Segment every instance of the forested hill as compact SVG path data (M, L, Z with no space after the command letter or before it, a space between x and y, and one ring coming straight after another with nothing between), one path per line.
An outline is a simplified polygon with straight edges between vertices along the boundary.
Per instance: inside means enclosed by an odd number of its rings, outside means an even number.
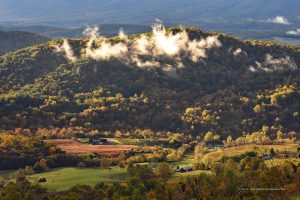
M35 34L27 32L19 31L1 31L0 29L0 55L4 55L6 53L10 52L27 47L40 44L45 42L49 40L48 38Z
M284 134L294 134L300 131L300 69L300 47L282 46L270 42L248 41L244 42L224 34L210 33L191 28L186 30L189 41L186 45L185 35L179 35L176 39L186 47L173 53L173 43L158 34L161 48L150 46L151 50L141 48L138 54L130 53L137 50L136 42L143 42L152 37L152 34L137 35L124 38L113 38L103 42L101 38L91 44L88 39L56 40L10 53L0 57L0 84L1 89L0 102L1 128L9 130L17 127L30 128L33 132L39 128L83 127L88 130L113 131L132 131L136 129L151 129L155 131L164 131L181 132L195 136L202 136L209 130L224 138L230 135L236 137L243 134L264 131L273 138L280 132ZM172 36L183 33L183 28L168 29L168 37L175 40ZM100 48L95 52L88 47L95 49Z

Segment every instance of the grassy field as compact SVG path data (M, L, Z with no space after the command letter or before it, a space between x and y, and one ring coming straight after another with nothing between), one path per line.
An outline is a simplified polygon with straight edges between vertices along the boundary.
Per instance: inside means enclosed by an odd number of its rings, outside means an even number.
M64 151L68 153L74 154L91 153L95 153L101 155L111 156L115 156L120 154L120 152L127 151L138 148L138 146L132 145L98 145L84 144L79 142L75 140L67 139L57 139L53 140L44 140L47 142L56 144L56 145Z
M171 163L174 169L175 168L178 166L181 168L181 167L188 166L192 166L195 161L194 160L194 154L190 153L192 154L188 154L183 157L180 161L178 161Z
M40 173L26 176L31 182L36 183L39 179L44 177L47 181L44 183L39 183L46 187L50 190L60 191L68 189L78 184L84 184L93 186L101 182L108 183L120 182L124 182L126 175L126 169L121 169L118 167L114 167L113 166L111 170L107 169L87 168L75 168L69 167L65 168L59 168L48 171L44 173ZM194 171L183 173L174 173L169 182L173 183L184 180L186 177L199 175L201 173L206 172L201 170ZM188 156L180 162L173 163L174 169L177 165L181 167L191 164L189 162L192 156ZM15 171L0 171L0 176L7 178L5 179L10 179L10 175ZM149 164L147 163L138 163L141 164Z
M108 141L113 144L122 145L130 145L147 146L161 146L159 145L165 142L168 142L168 140L167 138L151 139L141 139L123 138L107 138Z
M61 168L52 170L44 173L36 174L28 176L28 179L36 183L38 179L44 177L46 178L47 182L42 184L51 190L55 190L59 191L67 189L78 184L84 184L93 186L101 182L107 183L122 182L125 178L126 170L122 170L117 167L112 167L111 171L109 169L79 168Z
M216 161L220 160L223 156L230 157L231 157L242 154L243 153L251 151L255 151L259 153L263 153L264 151L269 150L272 148L277 152L277 151L282 152L286 151L289 152L297 152L297 147L300 145L296 144L281 144L267 145L263 145L247 144L249 145L245 145L233 147L228 147L224 149L221 149L205 154L203 157L204 160Z
M186 177L192 176L196 176L202 173L207 173L207 171L201 170L194 170L196 171L192 171L183 173L177 173L173 174L172 178L171 179L185 178Z
M115 145L94 145L90 144L82 143L78 141L69 139L55 139L51 140L45 140L45 142L52 143L56 144L56 145L64 151L68 153L75 154L79 154L94 153L99 155L112 156L116 156L125 151L131 151L131 150L140 148L144 150L144 151L148 151L151 152L157 149L156 147L148 146L127 145L119 145L121 144Z
M194 170L196 171L192 171L183 173L174 173L170 179L168 181L169 183L174 184L179 182L183 182L186 178L200 175L202 173L210 173L209 171L201 170Z
M297 165L300 164L300 159L296 158L286 158L280 159L276 158L271 160L266 160L265 163L269 166L275 166L290 162L291 162Z
M111 171L110 169L84 168L75 168L69 167L67 168L60 168L51 170L44 173L29 175L28 179L33 182L37 182L42 177L46 178L47 182L41 184L46 187L50 190L62 191L67 189L78 184L84 184L93 186L101 182L108 183L120 182L124 182L126 175L126 170L118 167L112 167ZM231 147L223 149L219 149L215 151L208 153L203 156L203 159L208 159L212 161L216 161L222 158L222 156L226 156L230 157L244 153L248 151L253 151L262 152L267 149L274 148L274 150L282 152L284 151L293 152L297 151L297 144L287 144L285 145L246 145L235 147ZM198 170L185 173L174 173L169 182L174 183L184 180L186 177L198 175L202 173L209 173L206 171L201 170ZM191 166L194 162L194 156L192 153L184 156L180 161L176 162L170 163L173 169L177 167ZM270 161L264 161L268 164L273 165L281 164L283 162L291 161L297 164L300 162L299 159L274 159ZM9 179L14 171L0 171L0 176Z
M120 182L120 183L124 182L126 175L126 169L119 169L119 167L112 167L112 170L106 169L84 168L76 168L69 167L65 168L60 168L54 169L44 173L29 175L27 177L31 182L36 183L39 179L44 177L47 181L44 183L38 183L52 191L62 191L70 188L78 184L84 184L93 186L101 182L108 183ZM183 173L174 173L169 182L171 183L175 183L179 181L183 181L187 177L196 176L202 173L207 173L207 171L199 170ZM0 171L0 176L5 177L8 179L10 178L10 175L15 171Z

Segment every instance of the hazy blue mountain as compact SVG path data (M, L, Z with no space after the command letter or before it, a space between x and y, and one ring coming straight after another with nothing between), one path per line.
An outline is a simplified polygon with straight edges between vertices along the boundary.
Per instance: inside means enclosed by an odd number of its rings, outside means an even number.
M61 37L82 37L82 31L85 26L89 24L100 24L102 34L109 37L116 35L121 26L129 34L141 33L149 31L149 27L157 18L161 20L168 26L176 26L180 25L200 27L201 29L227 33L245 39L274 40L295 45L300 45L300 35L287 35L287 31L297 30L300 26L300 0L241 0L163 0L165 1L157 0L94 0L0 0L0 26L11 28L8 30L20 30L27 31L44 35L54 38ZM266 23L266 20L275 18L277 16L283 16L289 21L288 25L272 23Z
M216 23L220 22L227 23L240 23L251 20L261 20L280 15L287 17L295 23L300 20L299 17L300 0L243 0L173 0L125 0L62 0L0 0L0 21L20 21L24 23L49 22L47 23L60 24L55 20L59 19L60 23L67 23L71 25L81 24L95 22L102 23L125 23L132 24L134 23L141 24L154 22L155 18L159 18L167 23L190 25L196 25L201 22L207 22Z
M10 52L27 47L43 43L49 40L48 38L32 33L20 31L1 31L0 29L0 56L9 52Z
M66 28L50 26L38 25L33 25L31 26L13 26L2 28L0 26L0 29L6 30L21 31L26 31L46 36L52 38L59 38L63 37L70 38L78 38L85 37L83 34L85 28L87 28L83 26L79 28ZM101 35L106 37L110 37L117 36L121 28L125 31L125 33L130 35L133 34L137 34L151 31L151 27L149 26L138 25L124 24L107 24L103 25L99 25L101 29Z

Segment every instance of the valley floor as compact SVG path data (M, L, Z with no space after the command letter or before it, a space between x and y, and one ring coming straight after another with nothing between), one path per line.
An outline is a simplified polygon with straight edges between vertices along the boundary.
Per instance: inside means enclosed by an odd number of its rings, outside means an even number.
M27 175L27 178L34 183L38 183L38 179L45 178L47 182L39 183L52 191L62 191L70 188L76 185L89 185L94 186L102 182L110 184L117 182L121 183L125 182L127 170L118 166L114 166L107 169L95 168L89 168L69 167L52 169L42 173L36 173L31 175ZM217 162L225 156L230 157L237 156L250 151L263 152L272 148L278 152L282 152L286 151L291 152L297 152L297 148L298 144L272 145L254 145L250 144L240 146L223 148L219 148L207 153L202 158L203 161ZM174 183L182 181L187 177L200 175L202 173L211 173L207 170L195 170L187 172L175 172L176 169L188 166L192 167L195 162L193 154L187 154L179 161L169 163L172 168L173 173L169 181L170 183ZM290 161L298 165L300 162L300 158L273 158L264 161L269 165L279 165L281 163ZM12 180L15 171L11 170L0 171L0 175L8 181ZM154 166L158 163L140 163L140 165L150 164Z

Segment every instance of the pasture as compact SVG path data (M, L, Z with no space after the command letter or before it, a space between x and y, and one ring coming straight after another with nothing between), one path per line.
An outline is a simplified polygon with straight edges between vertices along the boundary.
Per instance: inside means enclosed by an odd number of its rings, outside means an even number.
M28 180L36 184L40 178L45 178L47 182L40 184L52 191L60 191L68 189L78 184L83 185L89 185L94 186L99 183L103 182L108 184L117 182L121 183L125 181L127 170L115 166L110 169L90 168L85 168L69 167L52 169L43 173L38 173L31 175L27 175ZM272 148L277 152L297 152L298 144L270 145L254 145L249 145L237 146L235 147L221 148L203 155L202 159L205 160L216 161L220 160L223 156L232 157L246 152L253 151L260 153L270 150ZM61 148L69 153L84 153L89 152L98 153L102 155L115 155L121 151L130 150L136 146L132 145L92 145L82 144L76 141L70 140L54 140ZM200 175L202 173L210 173L209 171L199 170L183 173L174 173L168 182L175 183L183 180L188 177ZM173 170L178 166L180 167L188 166L192 166L194 162L194 153L186 154L180 161L169 163ZM265 161L269 166L274 165L279 165L283 162L291 161L297 164L300 163L299 159L293 158L273 158L275 159ZM11 171L0 171L0 175L6 179L11 179L11 175L15 170ZM141 164L150 164L148 163L138 163Z
M210 152L204 155L203 155L202 159L204 160L211 161L217 161L223 158L224 157L231 157L242 154L246 152L254 151L259 153L260 154L261 154L273 148L275 152L277 152L281 153L286 151L287 152L297 152L298 144L281 144L263 145L248 144L246 145L232 147L228 147L223 149L221 148L215 151Z
M94 186L99 183L103 182L104 183L108 183L121 182L125 180L126 169L121 169L118 167L112 167L112 169L86 168L73 168L62 168L54 169L44 173L35 174L27 176L28 179L33 182L37 182L41 178L46 178L46 182L40 184L51 190L59 191L69 189L69 188L78 184L82 185L84 184Z

